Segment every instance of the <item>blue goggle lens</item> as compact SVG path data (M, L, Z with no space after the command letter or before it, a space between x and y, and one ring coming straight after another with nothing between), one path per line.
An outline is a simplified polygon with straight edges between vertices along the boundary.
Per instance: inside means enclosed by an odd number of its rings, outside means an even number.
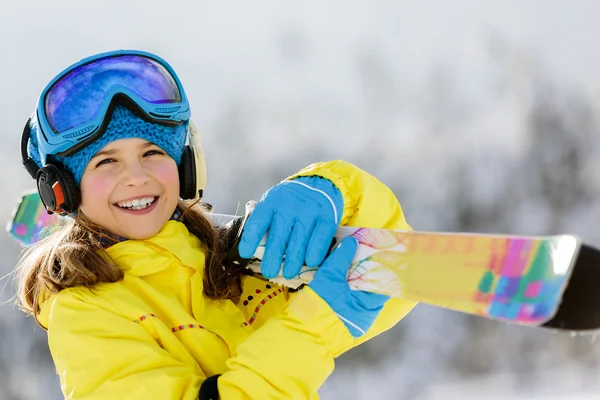
M178 85L173 77L162 64L150 58L138 55L121 55L103 58L81 66L77 67L64 76L48 90L44 100L46 118L54 133L60 134L72 128L86 124L98 116L105 106L107 98L117 88L125 89L134 93L146 102L154 104L176 104L182 102L182 95Z

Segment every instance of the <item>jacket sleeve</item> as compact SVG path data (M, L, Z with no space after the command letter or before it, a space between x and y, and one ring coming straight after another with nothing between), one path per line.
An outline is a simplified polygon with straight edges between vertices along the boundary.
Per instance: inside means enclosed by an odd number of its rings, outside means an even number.
M228 371L218 378L218 389L221 399L315 399L319 389L333 371L335 356L353 345L354 339L343 324L323 299L308 287L303 287L284 307L283 314L269 320L238 347L237 355L227 361Z
M228 361L229 371L220 377L218 385L222 399L237 398L234 394L244 392L250 398L310 398L326 380L333 370L335 358L349 349L391 328L414 308L417 303L394 299L389 300L366 335L358 339L354 339L325 301L306 285L291 298L283 316L271 319L240 346L237 356ZM331 180L340 190L345 201L341 225L406 230L412 230L405 219L401 206L391 190L381 182L366 172L344 161L335 160L311 165L291 177L317 175Z
M48 342L60 381L62 391L66 399L107 399L111 398L144 399L197 399L201 383L205 379L200 368L194 369L187 364L173 357L159 345L153 336L139 324L87 300L85 296L75 290L65 290L51 299L48 323Z
M200 369L176 359L161 347L149 332L140 325L96 304L92 304L76 292L64 291L52 300L48 327L49 343L65 398L70 399L198 399L202 384L206 381L217 384L219 398L223 400L246 399L315 399L318 390L333 370L335 354L352 345L353 339L325 302L309 288L305 288L284 306L282 314L270 320L241 344L234 355L226 362L227 370L219 376L207 378Z
M333 182L343 195L344 203L344 208L341 225L347 226L404 230L413 230L406 220L401 206L394 194L385 184L365 171L347 162L339 160L330 161L312 164L289 178L290 179L300 176L306 176L317 175L328 179ZM367 333L354 342L355 346L391 328L412 310L417 303L394 298L387 302L374 323Z

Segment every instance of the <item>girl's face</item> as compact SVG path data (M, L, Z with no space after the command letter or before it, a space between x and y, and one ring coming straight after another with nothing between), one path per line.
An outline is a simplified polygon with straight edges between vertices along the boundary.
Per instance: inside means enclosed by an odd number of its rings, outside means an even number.
M80 209L88 219L115 234L130 239L146 239L158 233L174 212L179 199L179 177L176 163L166 152L156 145L142 139L133 138L113 141L96 153L85 168L80 184L81 194Z

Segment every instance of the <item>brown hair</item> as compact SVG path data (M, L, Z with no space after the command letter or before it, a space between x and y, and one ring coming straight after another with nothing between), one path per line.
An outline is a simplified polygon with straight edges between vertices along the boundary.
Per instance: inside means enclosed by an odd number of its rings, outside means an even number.
M51 232L25 252L17 267L18 301L20 309L37 318L41 303L47 295L75 286L83 286L91 288L100 283L110 283L120 281L124 275L122 270L113 262L105 251L101 240L116 240L102 233L102 228L86 219L85 215L79 213L78 217L54 228ZM223 229L213 227L210 221L204 216L205 208L196 202L180 201L178 206L183 212L180 220L185 224L189 231L197 237L203 245L206 255L204 282L204 295L212 299L232 299L241 295L241 271L230 268L224 268L223 263L229 234Z

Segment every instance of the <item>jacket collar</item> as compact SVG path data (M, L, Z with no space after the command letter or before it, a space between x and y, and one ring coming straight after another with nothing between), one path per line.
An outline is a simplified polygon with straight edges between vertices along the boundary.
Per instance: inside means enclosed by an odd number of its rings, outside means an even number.
M151 238L140 240L125 240L104 249L124 272L138 276L147 276L164 270L170 267L174 258L178 259L183 265L193 269L197 272L203 272L205 260L204 249L199 239L191 233L183 223L175 220L169 220L157 234Z
M102 232L103 236L98 235L98 239L102 244L105 249L112 246L116 243L118 243L129 240L128 238L122 237L118 235L113 234L109 232ZM181 210L177 207L170 219L171 220L179 221L182 214Z

